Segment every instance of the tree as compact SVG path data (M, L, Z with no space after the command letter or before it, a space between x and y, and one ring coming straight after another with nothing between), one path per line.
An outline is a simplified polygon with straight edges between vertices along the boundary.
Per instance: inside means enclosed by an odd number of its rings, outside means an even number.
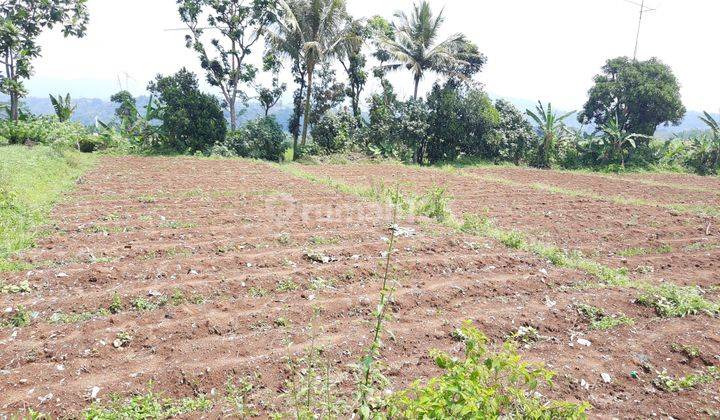
M413 98L417 99L419 84L426 72L432 71L443 74L464 79L479 71L486 61L485 57L479 53L477 47L462 34L455 34L440 43L435 43L439 33L439 29L444 22L443 10L435 17L432 12L428 1L424 0L414 6L410 17L403 12L396 12L393 26L395 38L383 37L381 41L383 47L396 62L386 65L390 69L398 69L404 67L412 72L414 83L414 93Z
M529 148L535 138L535 134L531 125L525 117L524 114L509 102L501 99L494 103L499 115L499 121L496 130L498 137L498 156L501 160L510 161L517 165L525 158Z
M313 92L313 78L316 65L329 59L338 54L339 45L350 36L348 27L345 25L347 21L346 0L318 0L294 1L278 0L281 9L278 13L278 25L272 30L268 32L268 37L283 40L291 39L299 42L298 55L302 60L307 75L303 124L301 146L305 145L307 137L311 110L311 100Z
M301 124L304 111L303 101L305 96L307 71L302 53L303 47L302 39L298 31L289 31L279 23L275 23L267 33L266 41L268 49L279 58L287 58L291 63L290 69L297 87L293 95L293 112L288 122L288 129L292 135L293 139L293 151L297 151L297 147L300 134ZM294 4L301 0L287 0L287 7L294 10L302 6ZM282 15L282 11L278 11L278 16Z
M334 71L328 62L324 62L317 72L317 82L316 86L313 90L312 99L312 110L309 115L308 122L310 126L314 125L322 118L325 113L338 106L342 103L345 97L345 87L343 83L337 81L335 69Z
M273 14L269 12L272 0L177 0L180 17L192 33L186 36L186 46L195 50L199 56L201 65L206 72L206 77L209 84L220 89L230 113L231 130L235 130L237 126L236 101L244 97L239 84L253 81L258 70L253 66L246 63L246 58L252 54L252 49L261 38L264 28L271 23ZM222 36L211 39L208 46L202 41L207 25ZM208 51L211 46L214 51L214 57ZM206 17L207 23L200 20Z
M41 48L37 43L37 39L44 31L59 27L65 37L84 37L89 17L86 4L88 0L3 0L0 4L0 63L5 68L0 77L0 92L10 96L10 115L13 120L17 121L19 117L19 99L27 94L22 79L28 79L32 72L32 60L41 55Z
M65 122L69 120L76 109L76 105L72 105L70 94L68 93L64 98L61 94L56 97L52 95L49 95L51 103L60 122Z
M264 58L263 71L272 71L273 78L270 87L259 85L255 85L255 89L257 94L257 99L264 110L264 116L267 117L271 108L277 104L287 88L287 83L280 83L279 78L280 63L274 54L266 54Z
M357 123L358 127L362 120L360 105L360 98L368 77L365 68L367 60L362 53L363 41L369 38L370 34L369 28L364 25L360 22L350 22L348 23L350 36L341 44L340 62L347 75L348 81L348 85L346 89L346 96L350 98L352 111Z
M173 149L180 152L189 152L204 151L216 143L224 140L226 132L226 124L220 102L213 96L203 93L199 90L197 76L184 68L172 76L166 76L158 75L154 81L149 84L148 90L157 96L160 104L159 118L162 122L161 131L168 145Z
M386 74L388 70L386 63L392 59L391 55L384 47L385 39L394 40L395 38L394 27L382 16L375 16L369 19L366 26L375 49L372 54L374 58L381 64L373 69L373 75L380 80L381 84L385 79Z
M140 145L151 145L159 136L159 129L151 121L161 119L161 110L153 96L151 95L145 108L144 114L141 114L137 107L136 101L130 92L123 90L111 96L111 102L118 104L114 114L119 118L119 127L121 134ZM109 130L113 130L109 125L98 120L99 125Z
M441 85L436 83L428 96L427 102L430 112L430 126L429 133L430 141L427 148L427 156L431 164L443 160L455 160L462 154L479 157L494 158L497 154L497 142L494 130L499 121L499 115L486 93L479 89L465 86L457 80L452 79ZM423 158L420 154L418 163L422 163Z
M686 112L681 100L679 84L670 67L655 58L645 61L635 61L625 57L608 60L601 73L594 78L595 84L589 92L589 98L578 118L582 124L593 123L598 126L605 125L617 116L621 128L627 132L652 136L659 124L680 124Z
M717 174L720 167L720 123L716 120L708 113L704 112L700 118L710 129L710 134L700 136L694 139L692 158L693 164L699 174L703 175L712 174Z
M137 118L138 113L136 105L136 101L132 94L126 90L123 90L111 96L111 102L118 104L118 106L115 111L115 115L122 121L126 121L130 124L134 123Z
M563 121L573 114L575 111L560 115L553 113L552 104L548 102L547 109L539 100L535 111L527 110L526 113L537 123L540 136L538 143L537 153L534 164L538 168L550 168L553 154L555 153L558 141L562 140L564 125Z
M275 161L280 160L285 149L285 144L286 134L273 116L256 119L248 122L241 128L229 134L227 140L223 144L238 156Z

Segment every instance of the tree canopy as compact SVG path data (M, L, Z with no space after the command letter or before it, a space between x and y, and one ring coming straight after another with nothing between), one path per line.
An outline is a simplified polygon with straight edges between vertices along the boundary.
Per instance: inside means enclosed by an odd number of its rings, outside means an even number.
M452 35L443 41L437 42L440 28L445 21L442 9L436 17L432 11L428 2L424 0L414 5L410 17L403 11L396 12L393 27L394 38L385 36L382 40L382 45L389 55L395 62L386 65L391 69L398 69L404 66L412 72L414 84L414 98L417 98L419 82L429 70L443 74L464 79L479 71L486 60L475 45L460 33Z
M645 61L634 61L626 57L621 57L608 60L601 73L594 78L595 84L589 91L589 98L578 118L584 124L593 123L598 126L603 126L616 118L624 131L651 136L660 124L679 124L687 111L682 103L679 84L670 67L655 58Z
M203 93L199 90L197 77L191 72L184 68L174 75L170 76L158 75L154 81L149 84L148 90L157 96L160 103L160 118L162 122L161 129L169 147L177 151L183 152L188 151L192 153L206 150L217 142L221 142L225 139L226 125L220 102L214 96Z
M253 47L261 40L264 28L271 23L274 15L270 11L273 0L177 0L179 15L190 31L186 38L186 46L196 51L200 59L200 64L205 71L208 83L219 88L229 109L231 126L233 130L237 127L237 118L236 101L245 98L239 84L253 81L258 69L245 61L253 53ZM212 30L213 37L208 41L203 38L207 24Z
M22 79L28 79L32 73L32 60L41 55L41 48L37 42L37 38L42 34L44 30L59 27L65 37L73 36L80 37L84 36L89 18L87 7L87 0L3 0L0 4L0 63L4 69L0 77L0 91L10 96L11 108L10 112L12 120L17 120L19 116L19 99L27 94Z

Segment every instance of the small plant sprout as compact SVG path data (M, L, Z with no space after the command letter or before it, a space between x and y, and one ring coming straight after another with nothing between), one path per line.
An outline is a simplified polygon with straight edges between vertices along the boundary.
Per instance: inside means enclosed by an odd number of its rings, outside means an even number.
M118 293L114 292L113 298L111 303L108 309L111 314L116 314L122 311L123 307L123 305L120 297Z

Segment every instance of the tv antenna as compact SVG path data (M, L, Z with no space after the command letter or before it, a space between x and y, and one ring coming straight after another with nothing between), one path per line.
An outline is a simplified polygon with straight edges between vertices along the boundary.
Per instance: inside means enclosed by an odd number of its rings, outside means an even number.
M640 7L638 26L635 45L633 60L635 61L637 60L637 56L639 44L639 40L640 36L643 19L645 13L656 11L657 9L650 8L645 6L646 0L641 0L640 4L637 1L629 0L623 0L630 3Z

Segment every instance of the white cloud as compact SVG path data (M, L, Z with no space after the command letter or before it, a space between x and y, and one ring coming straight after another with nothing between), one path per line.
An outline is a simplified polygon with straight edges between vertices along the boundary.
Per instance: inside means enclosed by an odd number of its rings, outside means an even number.
M479 45L490 60L479 78L490 92L503 96L550 101L564 108L581 107L594 76L607 58L633 54L639 7L621 0L430 0L437 11L444 6L447 21L443 32L462 32ZM43 57L37 61L34 80L29 85L33 95L69 90L76 96L106 97L118 89L118 76L123 85L127 80L131 90L139 93L156 73L172 73L183 65L199 72L196 56L184 47L183 32L164 30L183 27L177 16L175 0L90 0L91 22L87 36L82 39L64 39L56 33L42 35ZM720 84L717 73L720 63L720 55L714 53L718 42L714 30L720 6L717 0L645 0L648 5L659 9L647 15L641 37L639 58L658 57L671 66L680 80L684 101L689 108L715 110L720 106ZM383 15L389 18L396 9L410 9L410 0L349 0L349 9L357 16ZM401 72L393 76L400 94L408 95L411 89L410 76ZM433 81L429 77L423 84L426 90Z

